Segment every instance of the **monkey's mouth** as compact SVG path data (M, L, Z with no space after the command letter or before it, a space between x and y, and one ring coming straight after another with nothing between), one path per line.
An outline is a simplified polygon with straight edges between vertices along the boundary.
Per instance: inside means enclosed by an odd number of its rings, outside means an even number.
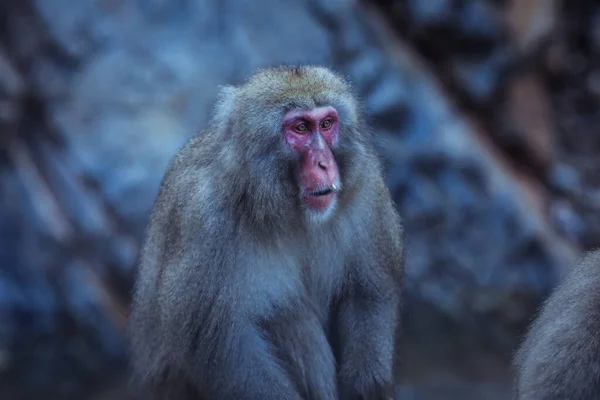
M311 190L309 190L305 191L304 196L317 197L324 197L332 195L340 191L340 185L338 184L332 184L328 186L320 186Z
M315 189L311 190L305 192L303 196L304 203L311 209L316 210L320 210L322 211L328 208L332 203L339 189L336 185L332 185L325 187L319 187Z
M332 193L334 193L334 189L332 188L324 188L326 189L322 189L310 192L311 193L308 193L309 196L316 197L326 196Z

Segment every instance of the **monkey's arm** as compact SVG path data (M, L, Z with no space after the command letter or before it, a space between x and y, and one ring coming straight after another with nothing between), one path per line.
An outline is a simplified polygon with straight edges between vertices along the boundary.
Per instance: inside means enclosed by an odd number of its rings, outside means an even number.
M202 371L207 377L199 391L205 398L225 400L244 399L281 399L298 400L302 399L289 375L279 363L270 344L264 338L261 332L251 324L239 326L230 335L214 339L213 347L205 353L203 358L204 364Z
M362 251L363 257L356 259L350 269L351 283L341 299L338 310L338 334L340 357L339 381L341 398L351 400L375 400L392 399L395 368L396 343L400 320L403 264L402 247L400 240L400 230L391 229L392 233L386 232L378 233L378 241L377 250Z
M199 392L207 398L222 399L304 399L338 400L335 361L329 343L318 318L310 309L299 304L283 304L282 309L272 309L268 316L263 317L255 316L249 319L243 315L243 302L238 302L242 309L219 312L213 309L208 317L204 313L204 326L211 329L200 328L201 332L196 338L196 359L192 361L191 376L203 376L198 387ZM213 324L219 319L222 326L216 329Z
M365 400L369 399L376 400L391 399L393 394L394 366L396 328L397 324L399 311L398 300L389 290L387 294L377 293L376 289L363 288L357 290L340 304L339 315L339 336L341 352L339 378L341 398L346 399Z
M261 325L262 330L277 350L279 358L296 383L303 398L307 399L338 400L335 359L329 342L320 320L309 304L301 300L292 305L280 310L271 318L265 321Z

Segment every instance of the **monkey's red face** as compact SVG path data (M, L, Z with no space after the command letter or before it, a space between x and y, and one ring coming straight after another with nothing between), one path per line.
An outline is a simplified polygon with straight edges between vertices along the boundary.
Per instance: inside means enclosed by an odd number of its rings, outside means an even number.
M293 150L300 154L300 167L299 182L301 199L309 209L322 212L327 211L333 203L340 188L340 178L337 164L331 149L336 145L338 137L338 114L334 107L328 106L313 109L309 111L305 110L294 110L287 113L283 120L283 132L285 140Z

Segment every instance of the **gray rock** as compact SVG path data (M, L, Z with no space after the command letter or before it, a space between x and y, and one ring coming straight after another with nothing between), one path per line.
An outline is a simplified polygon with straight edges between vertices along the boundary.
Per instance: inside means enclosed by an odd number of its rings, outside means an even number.
M439 24L445 22L449 19L456 16L455 8L452 0L436 0L430 1L408 0L406 3L409 11L411 19L417 21L418 23L430 26Z
M0 188L11 195L0 197L0 340L0 388L11 398L85 398L99 386L107 386L126 361L122 326L139 245L159 183L170 158L186 140L206 125L219 85L238 82L261 66L285 63L320 63L341 71L353 81L364 98L387 169L387 181L406 223L409 295L404 386L416 398L440 398L427 386L456 388L456 398L484 398L498 387L506 388L507 359L536 306L552 287L569 254L528 200L523 187L479 139L473 128L452 107L425 66L405 47L390 35L371 9L345 2L262 0L258 2L185 1L45 0L31 3L31 10L11 9L14 14L29 12L39 20L39 45L62 49L61 55L33 57L16 43L10 51L19 55L19 66L29 62L37 67L17 69L36 96L41 111L34 114L30 103L11 131L8 150L0 153L8 170L0 174Z

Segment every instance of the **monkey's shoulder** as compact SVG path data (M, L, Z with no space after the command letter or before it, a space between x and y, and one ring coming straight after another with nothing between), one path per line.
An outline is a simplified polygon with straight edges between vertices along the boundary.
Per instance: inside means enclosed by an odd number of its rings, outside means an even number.
M345 219L353 224L359 224L363 225L362 230L371 237L375 235L382 238L386 238L394 242L401 242L403 237L404 232L402 220L388 188L385 184L381 176L377 176L357 193L357 198L349 208Z
M600 305L600 252L589 252L568 273L566 277L557 287L544 303L535 321L531 324L524 341L515 358L515 366L520 372L521 385L530 388L550 376L561 377L564 381L569 375L572 381L584 375L580 374L572 375L573 371L600 367ZM539 387L545 387L541 382Z
M211 140L202 135L198 135L189 140L174 156L168 166L163 176L157 195L155 210L166 207L177 207L186 211L195 211L206 210L210 204L210 200L215 198L215 179L220 176L218 168L212 161L214 156L207 143Z
M551 320L561 316L573 318L577 317L582 313L588 314L592 311L600 315L600 251L593 251L585 254L580 259L571 269L549 297L545 303L542 310L542 316L548 316ZM596 322L600 327L600 317Z
M569 282L578 281L582 281L590 283L588 284L599 285L600 283L600 249L596 249L585 253L567 275L567 279L559 286L559 291L563 286L573 285Z

